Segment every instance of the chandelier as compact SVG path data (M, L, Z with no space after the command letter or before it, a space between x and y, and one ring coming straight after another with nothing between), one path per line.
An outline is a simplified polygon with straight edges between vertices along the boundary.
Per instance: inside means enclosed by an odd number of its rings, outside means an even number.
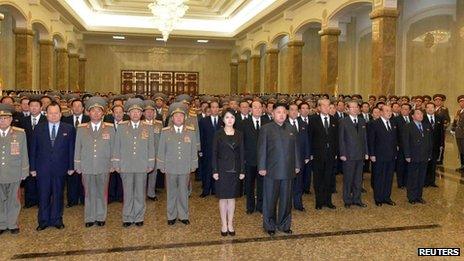
M188 5L185 5L185 0L155 0L154 2L148 5L148 7L151 11L157 20L158 24L157 26L158 30L162 33L163 39L166 42L168 39L171 32L173 31L174 27L178 22L185 14L188 9Z

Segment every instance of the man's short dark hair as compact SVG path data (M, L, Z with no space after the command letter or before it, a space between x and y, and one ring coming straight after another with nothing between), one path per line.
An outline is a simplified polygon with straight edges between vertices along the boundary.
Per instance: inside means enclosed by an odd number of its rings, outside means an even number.
M276 102L273 106L273 109L277 109L279 107L284 107L287 111L288 109L288 104L279 102L277 104Z
M58 107L60 112L61 112L61 107L56 101L52 101L47 107L46 110L47 112L49 107L53 107L57 106Z
M84 104L82 100L80 99L75 99L71 101L71 106L73 106L75 102L80 102L83 107L84 105Z
M304 105L307 105L308 107L309 108L310 108L309 104L306 102L305 101L301 102L298 106L298 110L299 108L301 111L301 107Z
M42 107L42 102L38 99L30 99L28 103L28 105L32 105L30 104L35 102L40 104L40 107Z

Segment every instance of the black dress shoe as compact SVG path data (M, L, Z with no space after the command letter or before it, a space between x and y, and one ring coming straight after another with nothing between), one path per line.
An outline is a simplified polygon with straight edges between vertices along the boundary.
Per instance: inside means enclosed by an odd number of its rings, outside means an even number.
M14 228L16 229L11 229L9 230L11 234L18 234L20 230L18 229L20 228Z
M189 225L190 223L188 219L183 219L185 220L180 220L180 222L186 225Z
M425 200L421 198L422 199L417 200L416 202L423 204L426 204L426 201Z
M202 193L200 196L200 198L204 198L208 196L208 194Z
M44 226L39 225L36 229L37 231L41 231L47 228L47 226L42 225Z
M305 208L303 207L299 208L296 208L294 209L302 212L306 211L305 210Z
M6 229L2 229L1 231L0 229L0 235L6 232L7 230Z
M86 228L92 227L94 224L94 222L86 222L85 225Z
M174 218L173 220L169 220L167 221L168 225L173 225L177 222L176 221Z
M409 203L413 205L416 204L416 201L412 200L409 200Z
M364 203L360 202L361 203L355 203L354 205L364 208L368 206Z
M96 225L100 227L105 225L105 221L96 221Z
M158 199L155 195L155 197L146 197L152 201L158 201Z
M390 200L386 201L384 203L391 206L395 206L396 204L394 201Z
M327 204L327 207L331 209L336 209L336 206L331 203L332 204Z
M249 214L253 214L253 211L249 210L248 211L247 209L246 214L251 215Z
M221 236L226 237L228 235L228 231L224 232L221 230Z
M290 229L282 231L287 234L291 234L294 232Z
M128 227L132 225L132 223L130 222L123 222L123 227Z
M235 236L236 235L235 231L228 231L228 234L231 236Z
M346 208L350 208L351 204L345 203L344 206Z
M144 224L144 222L142 221L138 222L135 222L135 225L139 227L143 226Z
M316 205L315 208L317 210L321 210L322 208L322 206Z
M267 232L270 236L274 236L275 235L275 231L273 230L268 230Z
M376 206L382 206L382 203L377 201L375 202Z
M361 190L362 193L367 193L367 190L363 188Z
M304 194L311 194L310 190L306 190L305 189Z
M64 229L65 227L65 225L63 224L62 224L55 225L55 228L60 229Z
M68 203L66 206L66 208L70 208L74 206L75 204Z
M437 188L439 187L435 184L433 184L429 186Z

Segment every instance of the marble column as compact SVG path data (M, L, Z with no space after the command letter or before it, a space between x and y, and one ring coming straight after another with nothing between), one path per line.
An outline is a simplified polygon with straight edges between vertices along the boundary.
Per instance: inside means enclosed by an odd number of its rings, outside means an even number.
M253 93L260 93L260 62L261 58L260 55L253 55L250 57L251 67L251 78L249 82L250 88L250 92Z
M396 47L396 33L398 10L394 9L380 8L381 9L376 9L371 12L370 17L372 21L372 85L371 94L377 95L382 94L391 94L395 93L395 69Z
M243 93L247 92L247 65L248 61L245 59L240 59L238 62L238 93Z
M277 92L278 76L278 56L279 50L277 49L268 49L270 50L266 50L265 66L264 87L265 88L264 92L267 93L273 93Z
M56 86L56 90L64 90L64 91L68 90L69 70L68 53L67 49L63 48L58 48L55 50L56 54L56 67L55 72Z
M289 93L302 93L302 53L304 42L302 41L292 41L287 43L288 51L288 56L287 63L289 75L287 77Z
M231 62L230 65L230 93L233 94L234 94L238 93L238 63L236 62Z
M87 58L79 58L79 90L81 91L85 91L85 80L86 64Z
M33 63L32 54L34 34L32 30L24 28L15 28L13 31L15 35L15 75L16 89L21 90L32 90L32 81L33 77L32 72Z
M321 37L321 92L326 93L330 95L334 94L336 83L337 85L338 71L338 38L341 32L338 28L325 28L318 32Z
M68 55L69 63L69 83L68 81L70 91L79 91L79 54L70 54Z
M39 90L51 90L53 87L52 79L53 79L52 75L53 63L53 54L54 48L53 41L49 40L39 40L40 50L40 61L39 70L40 74L39 81Z

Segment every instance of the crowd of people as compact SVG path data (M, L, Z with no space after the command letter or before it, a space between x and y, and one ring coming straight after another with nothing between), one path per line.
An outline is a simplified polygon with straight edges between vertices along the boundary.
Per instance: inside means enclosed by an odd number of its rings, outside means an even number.
M200 96L155 94L151 95L47 92L37 93L8 91L1 97L0 112L0 145L2 149L0 168L0 234L9 231L13 234L19 233L18 220L21 208L20 191L25 208L38 207L38 231L53 227L63 230L63 208L84 204L84 227L105 226L108 203L123 202L122 227L143 226L147 200L158 201L159 188L165 188L167 196L167 224L172 226L179 222L186 225L190 224L189 201L194 181L201 181L201 199L215 194L218 199L222 236L235 236L234 219L235 199L246 195L246 214L262 213L264 231L272 236L278 231L291 234L292 210L306 211L302 198L304 194L315 194L315 210L324 208L335 209L331 195L336 192L336 174L342 174L342 196L345 208L355 207L366 208L363 181L365 173L371 173L371 186L376 207L397 205L391 196L395 172L397 188L406 190L407 201L411 204L424 204L423 187L437 187L435 179L437 165L443 164L446 131L450 129L457 142L461 166L457 171L464 171L464 95L458 96L459 109L451 120L448 109L443 105L447 97L441 94L418 96L370 96L364 101L360 95L295 94L291 95L280 94Z

